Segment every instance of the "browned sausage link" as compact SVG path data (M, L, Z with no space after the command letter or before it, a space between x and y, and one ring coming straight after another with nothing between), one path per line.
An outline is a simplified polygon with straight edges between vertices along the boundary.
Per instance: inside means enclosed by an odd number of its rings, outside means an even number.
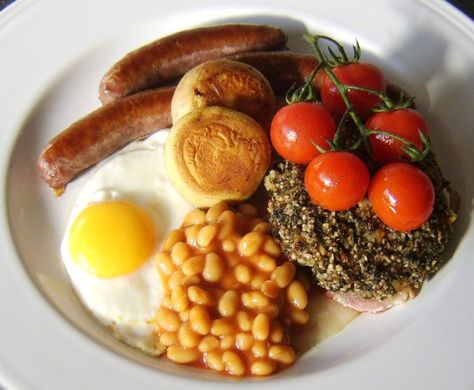
M175 87L169 87L160 89L141 92L103 106L74 123L48 143L41 153L37 162L37 166L41 177L50 187L60 192L77 174L103 159L129 142L171 125L170 106Z
M245 63L257 69L268 79L276 95L284 96L290 87L294 84L301 86L317 65L317 60L313 56L306 54L290 52L255 52L251 53L242 53L230 56L227 58L237 61Z
M141 90L153 88L167 83L183 75L186 71L203 62L232 54L246 51L269 50L282 48L286 44L287 38L282 30L272 26L244 24L229 24L216 26L198 28L181 32L159 39L128 54L108 71L102 79L99 90L99 97L103 104Z
M55 138L44 148L38 160L38 168L41 176L48 185L55 189L62 189L73 178L82 171L111 154L127 143L147 135L157 130L171 125L170 110L170 103L175 89L171 87L137 93L117 100L102 107L76 122ZM284 95L294 82L300 86L316 65L316 60L311 55L289 52L254 52L230 56L230 58L246 63L258 69L269 81L277 95Z

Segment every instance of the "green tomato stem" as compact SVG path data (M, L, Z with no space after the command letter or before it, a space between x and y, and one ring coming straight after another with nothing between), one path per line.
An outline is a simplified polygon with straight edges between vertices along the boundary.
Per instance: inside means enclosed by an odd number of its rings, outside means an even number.
M352 90L357 91L361 91L375 96L382 100L386 108L390 110L394 105L392 101L385 93L367 88L353 85L343 85L344 89L348 91Z
M332 150L338 150L340 141L340 134L341 126L347 115L349 115L356 126L360 134L360 138L349 149L354 150L363 145L371 156L372 154L371 146L369 142L369 136L378 134L393 138L403 144L401 148L410 157L412 161L421 161L427 156L431 149L431 145L428 137L423 132L419 131L419 135L423 145L423 151L418 150L414 144L403 137L382 130L366 128L355 109L349 97L350 90L364 92L378 97L383 104L373 110L377 112L389 111L411 107L413 99L404 100L402 95L399 103L395 104L385 93L367 88L353 85L346 85L340 82L332 70L332 68L339 66L358 62L360 58L361 52L360 46L357 40L353 48L353 57L349 59L342 45L337 41L331 37L320 35L313 35L306 34L302 37L308 42L315 52L315 56L319 63L311 73L303 87L299 88L294 91L291 88L286 97L288 104L294 103L300 101L314 101L316 98L316 94L313 84L314 79L318 71L322 69L337 88L344 103L347 109L340 121L335 135L333 141L327 141ZM330 55L325 55L320 46L320 40L326 41L335 46L336 51L329 46L327 49ZM319 146L315 146L319 151L324 150Z

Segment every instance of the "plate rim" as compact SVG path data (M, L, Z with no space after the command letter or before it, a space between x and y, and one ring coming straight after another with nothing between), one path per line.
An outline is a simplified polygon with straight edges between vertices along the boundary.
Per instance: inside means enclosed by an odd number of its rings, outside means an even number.
M50 302L41 294L39 294L36 288L31 281L27 271L23 268L21 260L15 265L9 262L10 272L14 272L16 276L21 282L23 289L22 293L34 304L39 306L44 311L48 313L48 322L55 326L67 328L61 325L64 320L61 315L52 307ZM464 14L452 5L446 2L439 0L430 1L428 0L417 0L418 3L441 15L445 14L450 16L448 20L456 28L461 28L469 33L468 38L474 43L474 23ZM0 28L5 26L9 23L15 23L17 18L26 16L31 7L35 7L38 4L32 0L18 0L0 13ZM19 257L18 252L15 246L9 229L4 231L4 226L8 225L4 220L8 214L7 209L5 191L6 183L8 174L7 169L3 178L1 187L3 201L0 207L0 212L2 216L2 226L0 226L2 237L2 244L6 243L7 253ZM0 382L4 379L6 385L16 388L26 388L30 382L23 382L14 380L11 373L17 371L16 369L11 369L10 376L3 378L1 359L0 360ZM115 353L107 351L99 351L95 343L82 333L79 338L83 339L79 341L88 345L91 350L96 350L97 356L107 359L106 355L112 353L114 357L118 357ZM78 338L78 331L70 329L63 329L64 336L71 336ZM171 379L169 380L177 385L182 385L182 379L175 381ZM195 383L195 380L185 378L186 384ZM0 159L0 161L7 161L7 168L10 157ZM10 146L8 155L10 156L13 149ZM126 358L127 365L131 363L137 365ZM209 382L205 382L205 386L213 386ZM56 2L50 0L51 5ZM163 377L168 374L162 372ZM12 146L16 143L13 139ZM221 381L216 385L222 385ZM3 233L8 233L4 237ZM140 369L136 371L144 371Z

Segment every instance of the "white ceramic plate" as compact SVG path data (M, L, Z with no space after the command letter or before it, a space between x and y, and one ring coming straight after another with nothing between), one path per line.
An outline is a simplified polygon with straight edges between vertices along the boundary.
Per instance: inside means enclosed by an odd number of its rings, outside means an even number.
M474 186L472 157L474 150L473 114L474 98L474 24L446 3L439 1L364 1L242 0L225 4L221 1L101 1L19 0L0 14L0 159L1 189L0 216L0 383L11 389L95 389L220 388L225 384L240 388L253 387L275 389L302 388L406 389L472 389L474 385L474 338L472 334L474 286L474 229L472 219ZM356 36L364 49L364 58L380 64L390 80L404 86L417 97L417 103L431 125L433 142L444 172L463 199L456 235L448 251L451 261L427 284L418 298L407 306L376 316L362 316L341 333L312 350L288 370L263 381L232 381L143 356L114 340L88 316L71 291L59 259L59 244L69 209L82 180L72 183L62 198L54 198L35 172L35 161L43 145L61 129L99 105L97 91L99 79L112 63L127 52L157 37L196 25L227 21L263 22L282 26L290 35L290 47L304 50L300 37L303 32L324 32L351 44Z

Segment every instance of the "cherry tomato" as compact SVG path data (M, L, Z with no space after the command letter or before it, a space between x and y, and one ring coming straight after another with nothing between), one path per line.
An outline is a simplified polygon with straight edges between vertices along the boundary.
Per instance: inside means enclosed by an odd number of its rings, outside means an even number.
M333 118L327 109L319 103L299 102L284 107L277 112L273 119L271 124L270 135L272 144L277 152L284 158L295 163L304 164L310 161L320 153L314 145L315 143L324 149L328 149L328 145L325 139L332 140L335 134L337 127Z
M416 229L422 226L428 219L433 211L435 196L433 184L430 179L424 172L413 165L401 162L396 162L384 166L378 171L372 179L368 192L369 200L375 213L385 224L393 229L401 231L408 231Z
M318 156L310 162L305 172L305 187L312 201L325 209L337 211L346 210L354 206L363 198L367 191L369 184L369 174L368 169L364 162L354 154L347 152L328 152Z
M423 117L418 111L411 109L399 109L393 111L376 113L371 116L366 123L366 128L373 129L382 130L402 137L413 143L420 152L423 150L423 144L419 134L419 130L429 136L429 129ZM378 164L385 164L411 158L400 148L405 144L400 141L394 139L388 136L379 134L374 134L369 137L374 159Z
M386 81L381 71L375 65L366 63L353 63L355 64L342 65L331 69L341 84L363 87L382 92L386 92ZM323 104L327 107L336 118L340 118L347 109L336 86L325 72L320 70L316 79L316 84L321 86L321 96ZM380 99L376 96L362 91L349 90L348 95L355 109L362 118L366 118L369 114L369 110L375 107L381 103Z

